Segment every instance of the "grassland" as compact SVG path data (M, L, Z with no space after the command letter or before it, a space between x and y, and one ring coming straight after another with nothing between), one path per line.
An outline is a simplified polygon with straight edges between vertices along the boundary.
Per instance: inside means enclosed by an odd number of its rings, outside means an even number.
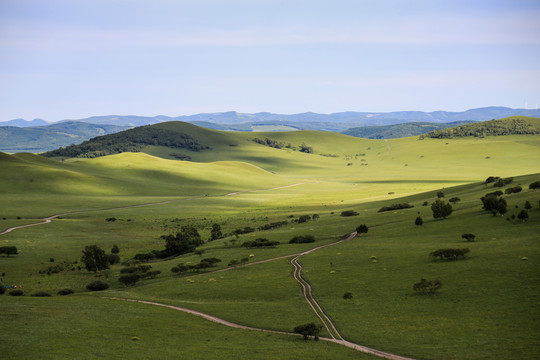
M348 341L418 359L508 359L539 358L538 329L539 274L540 192L528 190L528 184L540 179L540 138L530 135L491 138L368 140L333 134L306 132L256 134L296 145L304 142L314 148L315 154L266 147L252 142L252 135L194 129L196 139L213 144L210 151L191 152L194 162L167 160L170 149L150 146L144 153L127 153L93 159L65 159L64 163L26 154L0 156L1 167L2 229L52 215L71 211L49 224L18 230L0 237L0 244L18 246L20 255L0 258L0 272L5 272L4 281L22 284L26 295L40 290L52 293L69 286L77 292L73 296L44 298L0 296L2 329L0 340L15 358L75 358L149 358L156 357L224 358L297 358L310 355L319 358L368 358L352 350L324 342L305 342L294 337L263 334L227 328L178 312L145 305L100 299L98 295L150 300L199 310L239 324L289 332L298 324L318 320L303 300L300 289L291 276L292 266L285 259L214 273L175 275L169 269L179 263L197 263L202 257L222 258L217 270L224 269L230 260L252 255L250 262L298 253L317 245L333 243L365 222L370 232L348 242L322 249L300 258L306 279L312 284L317 299ZM85 245L97 244L108 250L117 243L122 260L165 246L160 235L176 232L183 225L195 225L205 240L209 238L211 225L218 222L226 233L245 226L257 227L270 222L297 219L301 214L320 214L319 220L212 241L202 246L203 255L187 254L171 260L150 262L152 267L163 272L155 279L141 281L131 288L119 285L120 265L114 265L101 276L112 288L97 294L87 293L84 286L96 276L78 267L50 275L38 273L51 265L77 261ZM511 186L522 185L523 192L505 196L509 204L506 216L494 216L481 209L480 197L495 189L481 182L491 176L516 176ZM460 199L448 220L435 220L424 202L433 203L440 188L448 199L457 195ZM468 259L451 262L434 262L427 254L444 247L471 249ZM411 286L422 278L442 280L441 292L433 297L415 294ZM274 249L246 249L239 245L258 236L282 242ZM400 202L412 203L412 209L378 213L379 207ZM291 236L314 234L315 244L287 244ZM524 208L525 200L533 204L526 222L510 219ZM467 231L477 235L476 243L464 243L460 236ZM357 210L359 217L341 217L341 210ZM425 220L422 226L413 225L418 214ZM352 291L353 299L343 300L343 293ZM129 204L157 204L127 208ZM73 333L62 341L59 334Z

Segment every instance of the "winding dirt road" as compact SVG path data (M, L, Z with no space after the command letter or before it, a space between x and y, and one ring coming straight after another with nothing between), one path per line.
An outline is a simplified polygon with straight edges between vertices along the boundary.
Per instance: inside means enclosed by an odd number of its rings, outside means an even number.
M62 216L81 213L91 212L108 211L113 210L135 208L167 204L175 202L183 201L187 201L196 199L216 197L222 197L236 195L244 193L268 191L276 190L286 188L293 187L305 184L306 183L297 183L288 185L266 189L261 189L241 191L229 193L223 195L209 196L198 196L189 198L175 199L152 203L147 203L124 206L118 207L98 209L84 210L78 210L54 215L44 218L40 222L24 225L9 228L0 233L0 236L11 232L15 230L50 223L54 219Z

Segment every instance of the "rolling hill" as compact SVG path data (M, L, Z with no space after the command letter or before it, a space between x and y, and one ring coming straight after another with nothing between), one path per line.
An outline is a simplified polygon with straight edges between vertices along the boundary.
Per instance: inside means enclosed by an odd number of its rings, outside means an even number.
M335 133L312 131L246 133L212 130L181 122L171 121L108 135L71 148L77 157L0 153L1 229L41 222L43 218L60 215L44 225L16 229L0 236L3 246L16 246L20 254L0 257L3 283L20 285L24 295L47 293L52 297L0 295L1 342L11 357L68 359L83 355L90 358L179 357L198 359L222 359L225 352L235 358L266 359L295 359L308 356L326 359L374 358L331 341L308 341L286 334L302 323L322 323L304 299L301 286L294 280L291 259L299 256L303 277L313 286L313 296L347 341L415 359L523 359L539 352L538 333L539 266L540 192L528 186L540 180L540 135L531 134L476 137L435 138L365 139ZM151 254L164 248L169 235L179 234L186 225L195 228L205 242L192 252L165 259L135 260L136 254ZM85 270L80 253L88 245L99 245L108 255L114 245L119 247L120 262L98 273ZM198 311L242 326L280 332L265 333L227 327L175 310L171 306ZM507 205L503 216L483 210L480 197L500 189ZM428 255L436 249L469 248L467 257L453 261L439 261ZM126 286L120 280L131 267L149 266L154 273ZM437 294L419 294L412 287L422 279L438 280L443 284ZM434 219L430 204L452 199L453 212L445 219ZM214 268L176 273L171 268L190 266L212 258L220 260ZM278 243L272 248L249 248L242 245L261 238ZM86 285L96 280L106 282L111 288L98 292L87 291ZM365 223L369 231L343 242L337 242ZM503 188L484 181L490 176L504 177L508 182ZM313 235L314 243L289 243L295 236ZM413 207L377 212L381 207L407 203ZM211 234L217 223L223 234L212 241ZM461 236L466 233L476 234L475 242L467 242ZM76 292L67 296L56 295L66 287ZM116 299L151 301L165 306ZM322 328L321 337L330 337L332 332ZM518 216L524 211L529 218L523 222ZM119 152L98 157L100 151ZM357 216L341 216L352 211ZM419 216L424 224L414 224Z

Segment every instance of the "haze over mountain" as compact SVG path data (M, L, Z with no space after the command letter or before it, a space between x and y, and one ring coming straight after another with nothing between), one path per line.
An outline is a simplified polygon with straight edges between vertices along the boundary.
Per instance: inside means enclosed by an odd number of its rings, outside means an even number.
M174 117L160 115L152 117L128 115L117 115L95 116L87 118L61 121L81 121L86 123L125 126L137 126L153 124L166 121L181 121L199 124L203 126L212 127L211 124L226 125L233 125L249 123L278 124L283 124L306 129L333 131L342 131L352 127L367 126L390 125L411 122L424 122L443 123L459 121L482 121L518 115L536 117L540 117L540 109L516 109L505 107L493 106L468 110L461 112L435 111L433 112L413 111L381 112L356 112L352 111L327 114L321 114L310 112L295 114L277 114L268 112L250 113L242 113L234 111L214 113L203 113L191 115L185 115ZM16 126L13 120L9 122L0 122L0 126ZM18 124L23 119L17 119Z

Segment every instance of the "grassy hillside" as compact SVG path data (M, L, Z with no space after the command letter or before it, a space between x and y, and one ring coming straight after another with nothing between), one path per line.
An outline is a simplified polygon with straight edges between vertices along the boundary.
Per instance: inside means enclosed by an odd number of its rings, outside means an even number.
M415 136L428 133L436 130L454 127L458 125L469 123L469 122L436 123L429 122L413 122L409 123L381 126L369 126L350 128L341 132L344 134L357 137L375 139L390 139Z
M516 116L512 117L465 125L453 128L433 131L426 134L427 137L436 138L472 137L498 136L505 135L515 135L536 134L540 134L540 118L536 118L524 116Z
M350 241L323 248L300 258L305 278L312 284L316 298L347 340L397 354L420 359L522 359L540 353L538 338L539 265L540 193L528 185L540 179L539 135L519 135L478 138L369 140L338 134L303 131L284 133L230 133L199 128L189 124L172 122L155 125L162 130L188 134L208 149L201 151L181 149L192 161L173 160L178 149L157 145L145 146L142 152L57 160L29 154L0 155L1 229L30 223L55 214L63 214L48 224L20 229L0 236L1 246L17 246L18 256L0 256L0 271L4 284L20 284L27 297L0 296L2 331L0 339L13 357L76 358L81 352L93 358L155 357L222 358L224 353L243 358L250 348L249 358L297 358L301 355L322 358L370 358L328 342L305 342L294 337L254 333L224 327L193 316L143 304L127 303L100 298L106 296L155 301L201 311L241 325L290 332L296 325L319 321L304 299L299 285L292 279L290 257L219 272L175 274L170 269L179 264L198 264L202 259L216 257L222 261L213 270L224 270L232 260L247 258L249 263L300 253L318 246L332 244L365 223L370 231ZM205 241L210 239L212 225L219 224L225 237L200 245L201 255L193 253L146 263L162 273L127 287L119 282L123 265L117 263L99 275L85 270L79 258L85 246L96 244L109 252L114 245L119 245L121 262L166 246L162 235L175 234L186 224L195 227ZM504 217L483 210L480 198L489 192L520 186L523 191L502 195L508 206ZM433 219L431 206L441 190L445 200L460 197L447 220ZM465 260L435 261L428 253L445 248L470 248ZM412 288L421 278L443 282L438 295L419 295ZM248 249L241 244L259 238L280 242L270 249ZM108 283L111 289L97 293L88 292L85 285L97 278ZM514 177L511 183L500 189L483 181L489 176ZM253 142L254 136L292 145L279 149ZM288 244L292 236L314 235L315 243ZM379 213L380 207L407 202L412 208ZM58 289L72 288L76 295L56 296ZM51 293L51 298L29 297L38 290ZM461 234L475 233L476 242L465 242ZM259 229L276 221L284 224L272 230ZM299 152L301 143L313 148L313 153ZM355 210L358 216L339 216L344 210ZM299 222L301 215L319 215L306 222ZM524 223L516 217L523 210L529 217ZM256 231L230 235L249 226ZM414 224L418 215L424 219L421 227ZM353 294L351 299L342 298L347 291ZM186 345L177 349L178 338Z

